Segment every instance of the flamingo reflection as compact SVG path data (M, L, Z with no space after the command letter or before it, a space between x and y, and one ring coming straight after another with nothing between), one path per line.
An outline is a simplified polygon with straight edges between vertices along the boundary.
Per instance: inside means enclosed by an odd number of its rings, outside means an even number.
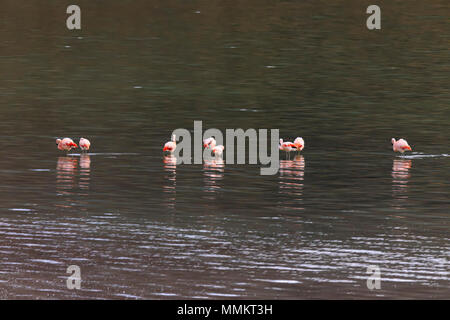
M225 164L223 159L219 157L211 159L204 159L204 164L203 168L204 176L204 190L211 196L215 194L222 187L218 183L222 180L224 176L224 172Z
M80 157L80 172L79 185L80 189L87 189L89 188L90 178L90 167L91 163L90 156L87 154L82 153Z
M74 195L74 191L73 191L76 187L76 171L78 164L78 159L70 157L64 156L66 157L60 157L58 158L56 170L57 170L56 177L56 190L58 196L63 196L62 201L56 204L57 207L69 208L73 206L74 202L72 196Z
M392 192L394 200L394 209L403 209L402 203L406 203L408 199L407 192L408 184L408 180L410 177L409 169L410 170L412 166L412 160L398 159L393 159L392 178L393 185Z
M69 190L73 189L76 185L75 180L76 169L78 164L78 159L70 157L59 157L57 163L57 169L56 167L57 173L56 177L57 179L57 190L59 194L70 194Z
M279 204L282 206L289 206L287 207L303 210L301 209L305 209L299 205L303 199L304 176L305 162L303 155L298 155L292 160L280 160L279 181L279 192L282 197L287 197Z
M163 192L168 196L167 201L164 202L168 208L173 209L175 208L176 198L176 168L177 158L173 155L164 156L163 162L164 166L164 171L166 172L165 179L166 183L163 186Z
M84 192L78 192L81 190L89 189L90 177L90 170L91 162L88 154L80 155L80 160L74 157L65 156L60 158L59 156L56 167L56 190L58 196L62 196L61 201L56 204L56 206L66 208L74 207L75 205L80 206L80 210L87 211L86 204L88 204L75 197L78 196L87 196L88 194ZM78 185L77 184L77 175L78 163L80 166L80 171Z

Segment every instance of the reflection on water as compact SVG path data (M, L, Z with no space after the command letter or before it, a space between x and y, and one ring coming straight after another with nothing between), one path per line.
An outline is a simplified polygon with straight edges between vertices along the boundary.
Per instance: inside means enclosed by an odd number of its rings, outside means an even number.
M61 195L66 195L71 193L67 190L72 190L76 185L75 181L76 177L76 171L78 163L78 159L66 156L64 157L59 157L58 159L56 168L57 172L56 178L57 180L57 192Z
M60 202L59 202L54 206L68 208L78 206L79 210L86 211L85 205L88 203L77 196L88 196L88 191L90 183L90 178L91 162L89 154L81 154L79 161L77 158L69 156L59 157L57 161L56 172L56 189L57 195L62 197Z
M209 199L214 200L217 192L221 189L220 182L223 179L224 175L225 164L223 158L214 158L210 159L204 159L203 171L204 177L204 190L206 193L205 198Z
M164 178L165 180L163 184L163 192L166 196L164 203L167 208L171 209L175 209L176 199L176 170L177 158L173 155L164 156L163 163L164 171L165 173Z
M410 177L410 170L412 166L412 160L395 159L393 160L392 175L392 187L393 203L393 207L398 210L403 209L408 200L408 181Z
M295 209L304 209L302 204L303 196L304 179L305 167L305 160L303 155L296 155L293 160L280 160L279 181L279 189L278 191L281 196L282 202L279 202L279 205L289 207Z
M87 154L81 154L80 159L80 172L79 185L80 189L87 189L89 188L90 178L90 169L91 163L90 156Z
M0 125L4 154L0 160L0 298L230 298L264 299L333 298L449 298L448 254L450 250L448 204L450 177L448 147L448 67L447 17L442 9L448 6L448 0L390 1L391 16L399 16L399 26L382 36L353 19L362 12L361 3L344 1L172 1L169 8L149 0L99 2L89 7L89 28L71 32L60 26L64 2L17 0L2 7L0 76ZM284 137L304 136L310 142L302 155L281 161L279 175L261 176L255 166L226 164L216 159L200 165L177 165L174 157L162 157L160 146L176 127L191 130L194 120L203 120L203 128L274 128ZM97 152L59 156L52 137L60 135L92 137ZM65 284L67 265L80 265L84 277L81 290L68 290ZM414 152L393 158L390 137L404 135L414 146ZM368 265L379 265L383 277L381 291L369 291L366 286ZM17 19L17 5L23 18Z

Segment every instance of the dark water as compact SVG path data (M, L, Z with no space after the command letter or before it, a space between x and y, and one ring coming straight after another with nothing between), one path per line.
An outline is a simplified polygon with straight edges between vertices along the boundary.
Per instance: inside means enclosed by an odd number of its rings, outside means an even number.
M450 298L449 270L450 166L449 48L448 1L382 1L382 31L368 31L365 26L367 4L356 1L335 1L331 4L308 1L182 1L76 1L82 10L82 31L68 31L65 26L65 6L48 1L3 1L0 20L0 146L0 299L123 298L266 298L288 299L311 298ZM203 128L279 128L281 137L289 140L301 135L306 141L305 151L287 161L282 153L279 174L261 177L258 165L231 165L217 160L199 165L178 165L162 155L161 148L175 128L193 129L193 120L203 120ZM55 137L88 137L92 143L91 153L66 155L55 148ZM67 266L79 265L82 279L80 291L66 288ZM390 138L406 137L414 151L404 156L392 154ZM370 291L366 284L368 266L380 267L382 289Z

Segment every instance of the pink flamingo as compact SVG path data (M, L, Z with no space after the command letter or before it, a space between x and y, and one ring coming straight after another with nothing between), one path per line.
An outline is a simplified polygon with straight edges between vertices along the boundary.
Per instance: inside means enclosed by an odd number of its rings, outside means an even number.
M213 137L209 137L211 138L205 139L203 141L203 146L206 148L214 149L214 148L216 145L216 141Z
M165 151L170 151L168 152L173 153L175 151L176 147L176 137L174 133L172 136L172 140L166 143L165 144L163 149L163 153Z
M58 147L59 150L64 150L69 151L73 148L78 148L77 144L74 143L72 139L68 138L63 138L65 139L56 139L56 143Z
M412 149L409 145L407 141L403 139L400 139L396 141L394 137L393 139L392 137L391 142L393 146L393 151L396 152L404 153L406 151L412 151Z
M280 139L280 142L279 149L286 152L287 155L289 155L289 151L290 152L294 150L295 150L295 145L291 142L283 142L283 139Z
M84 138L80 138L79 143L80 148L84 151L85 151L89 150L90 146L90 144L91 144L89 140Z
M294 145L297 151L302 151L304 149L305 143L302 137L297 137L294 141L293 145Z
M221 157L223 153L224 147L223 145L219 145L212 148L212 153L217 157Z

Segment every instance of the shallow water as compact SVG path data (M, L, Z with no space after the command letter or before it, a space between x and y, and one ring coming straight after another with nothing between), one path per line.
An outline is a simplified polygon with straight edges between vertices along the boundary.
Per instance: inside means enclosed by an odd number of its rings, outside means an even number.
M211 298L297 299L302 298L449 298L449 213L450 209L448 37L445 1L382 4L382 31L370 33L365 27L365 9L358 1L340 1L329 5L299 2L237 2L232 5L207 2L109 1L109 5L78 1L83 13L81 32L65 30L65 7L45 1L16 1L2 5L0 103L2 157L0 163L0 299L44 299L91 298L138 299ZM203 120L203 128L280 128L280 136L288 140L301 135L307 144L304 151L287 159L281 152L280 172L273 176L260 176L260 165L233 165L216 158L199 165L177 165L173 158L163 156L161 149L176 127L192 130L194 120ZM87 155L74 151L66 155L55 148L55 137L88 137L93 147ZM69 290L66 285L68 265L81 267L81 290ZM390 138L407 138L414 152L401 155L392 153ZM367 289L368 266L380 267L381 290ZM16 16L19 2L21 17Z

